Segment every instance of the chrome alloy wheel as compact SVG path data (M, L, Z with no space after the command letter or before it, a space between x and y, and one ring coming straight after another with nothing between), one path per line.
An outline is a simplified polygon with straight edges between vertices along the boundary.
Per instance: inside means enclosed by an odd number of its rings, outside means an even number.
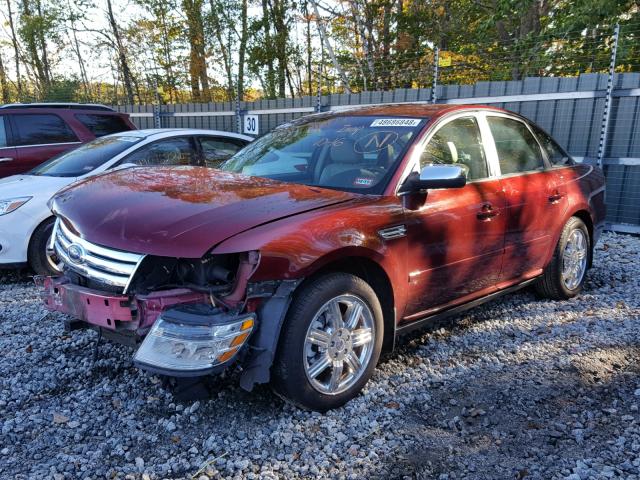
M315 315L306 333L303 355L303 362L306 375L314 389L324 394L335 395L344 392L356 383L366 370L374 350L376 330L372 312L363 300L353 295L346 294L335 297L323 305Z
M567 289L573 290L579 286L585 274L586 270L588 249L588 245L586 237L583 231L578 228L572 231L567 240L562 257L562 281Z

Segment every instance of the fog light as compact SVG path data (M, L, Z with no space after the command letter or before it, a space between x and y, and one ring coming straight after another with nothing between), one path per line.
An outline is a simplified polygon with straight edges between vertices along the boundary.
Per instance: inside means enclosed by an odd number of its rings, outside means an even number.
M134 357L134 362L143 369L189 374L209 370L232 359L250 336L255 322L254 314L232 316L219 309L204 305L183 305L163 312L153 325Z

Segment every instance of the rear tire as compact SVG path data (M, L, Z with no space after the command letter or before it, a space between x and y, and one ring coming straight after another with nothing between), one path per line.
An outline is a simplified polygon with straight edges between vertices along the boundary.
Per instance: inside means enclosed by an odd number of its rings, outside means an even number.
M62 272L55 267L55 260L51 257L47 251L47 246L53 230L54 222L54 218L46 220L37 227L31 238L28 249L28 260L29 264L36 274L41 275L58 275Z
M583 221L576 217L571 217L563 228L552 258L542 275L535 285L537 293L542 297L557 300L564 300L574 297L582 290L588 267L591 261L592 250L591 241L588 230Z
M369 379L379 359L383 338L383 316L380 303L373 289L361 278L345 273L331 273L318 278L305 285L296 295L287 314L281 333L276 356L272 370L272 387L279 396L301 408L323 412L342 406L357 395Z

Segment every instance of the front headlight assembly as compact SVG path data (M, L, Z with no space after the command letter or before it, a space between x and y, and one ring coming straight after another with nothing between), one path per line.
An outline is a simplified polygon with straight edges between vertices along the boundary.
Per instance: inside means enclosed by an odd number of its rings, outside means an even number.
M14 211L23 205L27 202L34 197L28 196L24 197L20 197L5 199L0 200L0 215L4 215L10 213Z
M230 315L219 308L201 304L193 304L180 306L164 311L156 321L136 353L134 357L135 364L143 369L174 376L195 376L212 372L216 367L232 360L251 334L255 323L255 314Z

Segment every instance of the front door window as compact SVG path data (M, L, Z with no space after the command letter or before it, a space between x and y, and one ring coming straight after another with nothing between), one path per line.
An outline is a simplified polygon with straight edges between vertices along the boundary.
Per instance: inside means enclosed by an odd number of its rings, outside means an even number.
M487 162L477 121L474 117L462 117L449 122L439 129L432 137L420 158L420 169L428 164L455 164L463 166L466 172L468 180L476 180L486 178L488 174Z

